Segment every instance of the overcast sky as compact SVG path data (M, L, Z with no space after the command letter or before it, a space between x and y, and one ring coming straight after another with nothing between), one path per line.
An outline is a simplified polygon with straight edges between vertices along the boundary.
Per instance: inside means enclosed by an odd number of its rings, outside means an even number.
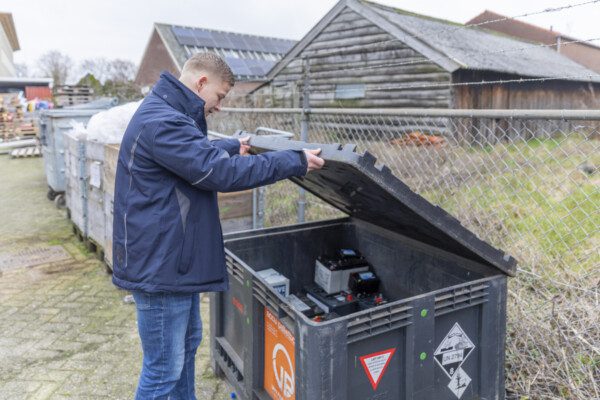
M294 39L301 39L334 5L336 0L310 0L292 1L270 0L101 0L1 0L0 12L12 12L22 50L15 53L15 61L34 65L39 56L50 50L60 50L78 61L88 58L102 57L127 59L139 64L154 22L159 22ZM546 9L585 2L587 0L528 0L458 0L452 1L430 0L377 0L382 3L418 13L463 23L486 9L508 16L514 16ZM600 37L600 2L560 11L520 19L547 28L552 27L556 30L579 39L588 39Z

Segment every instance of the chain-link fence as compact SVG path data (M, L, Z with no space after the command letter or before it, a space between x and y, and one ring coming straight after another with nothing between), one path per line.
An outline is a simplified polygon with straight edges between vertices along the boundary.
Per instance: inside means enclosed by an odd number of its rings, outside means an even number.
M595 112L508 111L456 110L354 110L332 109L227 109L211 122L213 130L231 133L238 129L250 131L262 126L294 132L300 137L302 119L308 119L304 133L312 143L356 143L359 151L368 150L417 193L445 209L483 239L515 256L520 262L520 273L509 285L509 318L507 342L507 387L509 392L521 398L555 398L600 399L600 189L600 114ZM307 193L304 215L299 215L299 192L291 182L282 182L266 188L260 196L264 211L261 222L266 226L294 223L299 219L314 220L335 217L342 213Z

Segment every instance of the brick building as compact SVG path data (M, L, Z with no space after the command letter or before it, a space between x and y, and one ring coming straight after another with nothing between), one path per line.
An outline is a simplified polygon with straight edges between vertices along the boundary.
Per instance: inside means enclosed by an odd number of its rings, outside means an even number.
M600 72L600 47L590 42L568 43L580 40L563 34L557 31L551 30L513 19L509 19L504 16L488 10L486 10L466 23L467 25L484 23L481 27L532 42L549 45L561 54L586 67L596 72Z
M247 93L265 81L267 72L271 69L296 42L292 40L228 32L212 30L194 27L185 27L159 23L155 24L136 76L136 83L143 87L149 88L157 79L162 70L167 70L177 76L180 72L186 60L194 53L205 51L212 51L222 56L232 68L237 82L232 93L239 95Z

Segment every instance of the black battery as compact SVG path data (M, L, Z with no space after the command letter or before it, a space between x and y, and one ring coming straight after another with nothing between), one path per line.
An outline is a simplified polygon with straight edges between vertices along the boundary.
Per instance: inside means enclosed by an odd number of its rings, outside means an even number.
M314 302L305 295L298 293L297 295L291 294L287 299L294 309L302 313L309 318L314 319L312 318L318 317L323 320L326 312L321 308Z
M375 293L371 294L363 294L357 295L358 304L360 310L364 310L379 306L387 303L389 301L380 293Z
M369 294L379 292L380 280L373 272L369 271L364 272L357 272L350 274L349 279L348 285L351 291L358 294Z
M359 306L358 301L352 293L341 292L333 294L329 294L323 290L320 286L316 285L305 286L306 296L321 308L327 313L334 313L341 316L353 313L359 310Z

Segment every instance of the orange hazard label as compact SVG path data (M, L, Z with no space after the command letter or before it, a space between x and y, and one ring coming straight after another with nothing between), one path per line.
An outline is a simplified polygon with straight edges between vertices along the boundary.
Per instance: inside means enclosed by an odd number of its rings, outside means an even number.
M264 311L265 331L264 375L264 388L273 400L295 400L295 341L293 336L289 330L284 326L276 316L265 307Z

